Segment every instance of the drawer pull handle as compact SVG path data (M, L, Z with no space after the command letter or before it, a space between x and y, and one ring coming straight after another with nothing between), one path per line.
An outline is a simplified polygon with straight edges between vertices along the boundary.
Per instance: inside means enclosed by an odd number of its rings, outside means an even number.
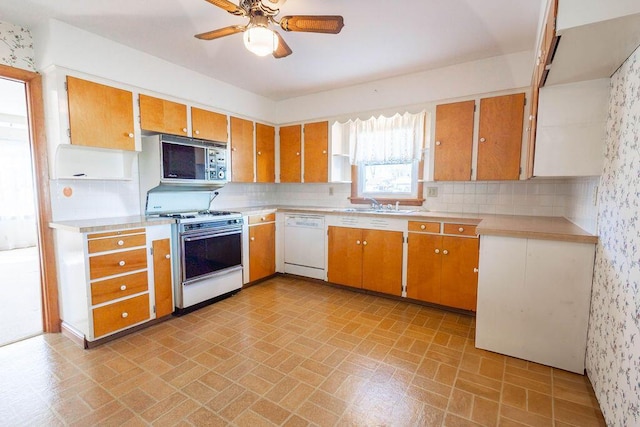
M127 286L125 285L121 285L120 288L121 291L125 291L127 288Z
M119 240L117 243L118 246L122 246L124 245L124 241L123 240Z
M125 264L126 264L124 260L120 260L122 261L119 261L118 265L121 266L125 266Z
M421 226L420 224L420 229L425 230L426 229L426 225L422 224Z
M435 252L437 254L441 253L440 252L440 250L439 249L435 249L434 253Z
M166 254L165 257L166 259L170 259L171 257L171 255L170 254Z
M443 250L443 254L446 255L448 254L448 250Z
M128 313L127 312L123 312L121 315L122 318L126 318L128 317Z
M459 227L458 230L460 232L464 232L464 228L463 227Z
M479 269L478 271L478 268L475 268L473 269L474 273L478 273Z
M264 216L260 218L262 220L260 221L265 221L266 218Z

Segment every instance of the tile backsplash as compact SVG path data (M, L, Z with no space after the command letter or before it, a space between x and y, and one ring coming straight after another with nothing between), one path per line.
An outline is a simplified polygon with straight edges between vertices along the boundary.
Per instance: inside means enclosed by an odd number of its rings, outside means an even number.
M433 182L425 183L425 195L429 188L437 188L437 197L427 197L422 208L431 211L479 214L533 215L544 216L564 216L588 231L595 233L597 209L593 202L598 183L598 177L590 178L554 179L502 182ZM57 221L63 220L135 215L140 215L137 180L127 181L91 181L57 180L51 184L53 219ZM211 209L238 209L255 206L275 205L329 207L348 207L351 188L349 183L303 184L254 184L230 183L221 188L211 204ZM72 190L72 196L65 196L65 187Z

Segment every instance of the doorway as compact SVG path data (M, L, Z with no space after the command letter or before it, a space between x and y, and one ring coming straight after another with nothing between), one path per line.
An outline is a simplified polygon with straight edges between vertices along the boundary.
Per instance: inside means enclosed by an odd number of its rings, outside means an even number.
M26 86L24 82L0 78L0 300L5 302L0 313L0 346L43 333L42 296L40 250L38 244L38 229L33 166L29 133Z

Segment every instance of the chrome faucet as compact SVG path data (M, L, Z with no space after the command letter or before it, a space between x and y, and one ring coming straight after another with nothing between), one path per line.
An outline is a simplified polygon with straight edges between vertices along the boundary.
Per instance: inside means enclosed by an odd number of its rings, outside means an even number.
M370 200L372 203L371 207L374 209L380 210L384 208L383 207L376 199L368 197L363 198L366 200Z

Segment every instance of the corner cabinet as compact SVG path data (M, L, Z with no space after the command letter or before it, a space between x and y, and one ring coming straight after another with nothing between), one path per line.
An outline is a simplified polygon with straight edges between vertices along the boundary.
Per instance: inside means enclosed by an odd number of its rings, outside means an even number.
M132 92L84 80L67 75L66 81L69 113L69 131L71 139L71 144L79 146L135 151L133 100Z
M62 324L64 330L84 341L85 349L95 342L124 332L131 328L171 314L174 308L171 264L170 225L153 226L92 233L82 233L56 228L56 240L59 254L58 263Z
M478 260L479 256L479 242L474 225L449 223L409 221L408 230L407 284L406 291L406 297L449 307L473 311L476 310Z

